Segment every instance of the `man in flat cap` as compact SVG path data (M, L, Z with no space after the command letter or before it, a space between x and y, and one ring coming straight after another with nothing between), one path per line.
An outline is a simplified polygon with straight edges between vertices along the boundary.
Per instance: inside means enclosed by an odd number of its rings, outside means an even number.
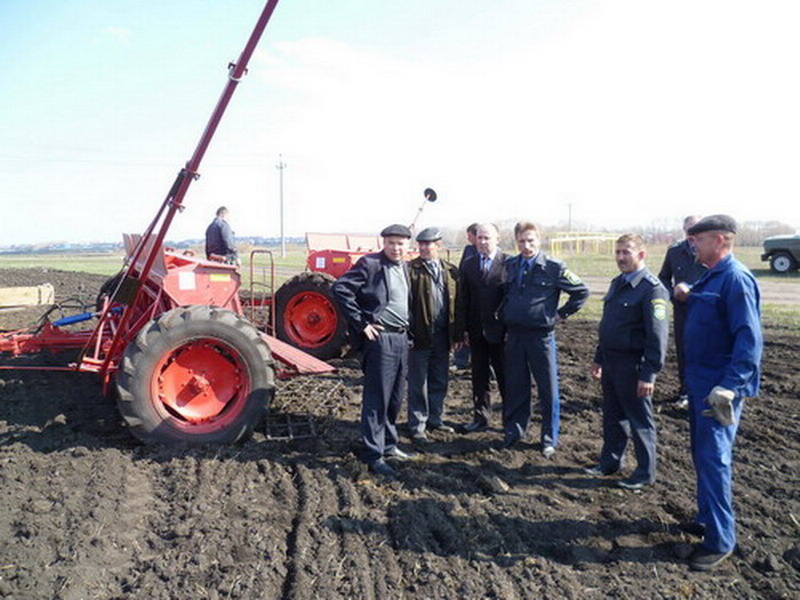
M373 473L393 478L397 473L384 459L403 461L412 458L413 454L402 451L397 445L398 440L395 424L405 391L408 363L408 335L410 323L409 288L408 270L404 258L411 236L410 228L396 224L386 227L381 233L384 246L381 252L366 255L360 258L354 266L334 283L333 292L349 323L353 349L362 349L362 367L364 374L361 425L363 447L361 458Z
M412 346L409 355L408 392L408 427L412 440L419 445L427 441L426 431L454 432L453 428L443 422L444 404L448 386L449 352L455 336L454 320L457 283L459 276L458 268L440 257L442 235L437 227L430 227L421 231L416 238L420 255L409 263L409 274L411 293Z
M758 396L760 365L763 343L760 322L760 292L753 274L732 255L737 224L729 215L711 215L700 220L688 230L696 249L697 260L709 268L692 286L680 282L674 289L674 299L688 303L684 333L685 377L689 401L691 449L697 476L697 495L698 511L695 522L686 527L687 531L703 535L703 542L697 545L689 560L691 569L705 571L716 567L732 553L736 544L734 512L732 502L732 450L745 398Z

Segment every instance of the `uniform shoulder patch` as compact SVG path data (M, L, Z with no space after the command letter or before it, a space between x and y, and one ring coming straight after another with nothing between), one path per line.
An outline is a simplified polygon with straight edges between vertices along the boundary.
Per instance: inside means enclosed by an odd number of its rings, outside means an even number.
M662 283L660 281L653 273L649 272L647 272L644 277L646 281L648 281L651 285L656 286Z
M667 300L661 298L651 299L652 308L653 312L653 317L657 320L661 321L666 319L667 315Z
M570 270L566 268L564 272L564 277L573 285L579 285L583 283L579 276Z

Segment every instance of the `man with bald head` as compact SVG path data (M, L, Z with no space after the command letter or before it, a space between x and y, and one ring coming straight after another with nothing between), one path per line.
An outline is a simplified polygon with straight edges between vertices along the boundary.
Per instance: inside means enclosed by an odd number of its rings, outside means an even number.
M462 266L456 310L456 339L461 344L469 344L472 355L473 420L461 428L466 433L482 431L488 427L491 416L490 382L493 369L501 397L505 398L504 341L505 327L497 314L504 296L506 255L499 249L499 230L493 223L482 223L477 226L476 241L477 254L466 259Z

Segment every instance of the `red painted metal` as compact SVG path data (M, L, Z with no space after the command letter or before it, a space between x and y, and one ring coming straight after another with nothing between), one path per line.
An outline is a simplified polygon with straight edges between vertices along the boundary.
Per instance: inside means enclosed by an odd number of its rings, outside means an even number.
M198 169L235 89L243 76L253 52L279 0L268 0L237 62L228 65L228 80L191 158L179 172L172 186L143 235L126 237L127 256L124 277L100 311L98 323L93 331L67 331L46 323L41 329L16 331L0 335L0 350L15 355L43 350L81 349L80 358L71 368L78 371L99 373L107 386L111 374L117 370L123 351L148 321L175 307L196 304L203 304L227 308L239 314L244 311L238 293L241 282L237 267L163 249L163 242L176 213L183 209L183 201L191 182L199 177ZM285 365L279 376L293 374L330 372L332 367L269 336L264 336L275 357ZM190 409L174 404L164 405L188 419L205 418L214 414L214 400L207 404L197 404L193 398ZM174 391L183 380L173 373L179 371L180 361L165 362L170 387L160 390L166 397L168 389ZM196 350L186 356L195 360L209 358L209 354ZM218 401L231 392L230 388L214 392ZM200 379L193 379L191 385L197 388L203 385Z
M284 321L284 330L292 342L302 347L313 348L319 347L327 343L336 332L338 320L336 308L326 296L320 293L312 291L308 291L296 295L288 301L283 317Z
M152 398L157 398L161 405L160 410L193 425L214 421L218 427L235 417L245 404L250 391L248 387L249 378L243 375L246 371L246 367L238 353L228 345L216 339L200 339L181 346L166 354L156 367L152 388Z

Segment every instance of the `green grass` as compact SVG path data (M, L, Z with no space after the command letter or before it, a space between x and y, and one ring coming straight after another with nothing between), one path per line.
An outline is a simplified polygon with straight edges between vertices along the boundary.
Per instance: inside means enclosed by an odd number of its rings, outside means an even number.
M46 268L106 275L110 276L118 272L123 263L123 256L119 254L26 254L22 255L0 255L0 268ZM583 277L606 277L610 280L619 273L612 255L584 255L561 256L572 271ZM286 280L305 269L306 253L304 245L288 245L286 258L281 258L279 248L270 248L276 271L275 284L276 289ZM790 282L800 285L800 273L796 272L788 275L777 275L770 272L766 263L760 261L761 247L742 247L736 249L736 257L750 268L759 279ZM800 331L800 304L766 304L762 307L765 323L771 326L784 327ZM599 319L602 312L602 300L598 297L592 296L577 317L583 319ZM651 270L657 273L661 265L667 246L649 246L647 262ZM249 256L250 248L240 248L243 265L241 271L243 288L248 290L250 283ZM256 257L255 279L264 280L264 268L269 275L269 259L263 254ZM450 260L456 264L460 257L460 248L450 252Z

